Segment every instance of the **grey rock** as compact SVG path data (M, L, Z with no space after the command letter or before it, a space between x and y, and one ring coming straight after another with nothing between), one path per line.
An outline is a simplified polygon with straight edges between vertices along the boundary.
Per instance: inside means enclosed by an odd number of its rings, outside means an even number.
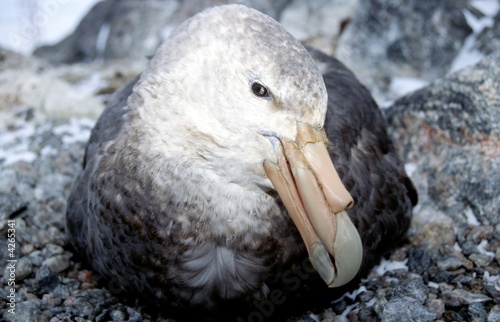
M495 305L490 311L488 315L487 321L490 322L496 322L500 321L500 305Z
M413 235L412 238L416 244L430 245L437 247L444 245L453 245L456 241L456 235L454 229L454 223L452 219L443 214L438 212L434 212L434 217L426 223L420 227L413 225L416 230ZM415 219L418 215L414 217Z
M430 310L415 299L410 297L398 297L390 300L386 305L383 311L381 319L384 322L414 321L417 322L432 321L436 319L436 313Z
M404 281L395 288L392 293L392 297L410 297L416 299L422 305L426 300L429 292L427 287L420 276L416 276Z
M459 258L455 256L448 256L446 257L441 259L437 261L437 265L440 269L445 270L455 270L462 266L462 260Z
M466 241L461 245L463 254L467 256L472 254L474 253L478 253L477 245L474 242L470 241Z
M422 274L427 271L433 264L433 258L435 255L435 250L425 246L420 246L409 249L409 253L408 266L410 272L418 274Z
M279 22L296 38L300 41L330 54L333 54L334 49L345 24L354 17L361 4L359 0L311 0L307 1L297 0L293 0L290 4L286 6L280 16Z
M500 103L500 52L481 60L478 64L436 81L425 88L402 98L386 111L391 133L395 143L402 155L403 159L416 165L416 169L412 177L418 176L427 180L415 180L421 205L429 204L437 207L457 223L467 223L464 211L469 206L479 222L485 225L500 222L500 154L497 147L500 137L500 114L498 110ZM426 181L425 187L419 182Z
M469 256L469 259L473 261L478 267L483 267L487 266L493 261L494 257L484 254L480 254L474 253Z
M50 293L48 294L44 294L42 297L42 303L44 307L50 310L51 309L55 307L60 305L62 303L62 299L54 294L55 293Z
M439 299L429 299L426 304L427 307L436 314L436 319L440 319L444 313L445 311L445 304L443 300Z
M491 281L486 284L485 288L488 294L490 294L495 301L496 303L500 304L500 279L496 279L495 281Z
M0 194L0 219L1 225L2 230L5 227L7 219L12 219L26 210L28 206L28 202L15 190L11 193L5 194Z
M388 302L388 300L384 297L380 297L377 301L374 306L374 310L379 318L380 319L382 319L382 315L383 317L384 310Z
M486 302L491 300L491 298L485 295L481 294L474 294L462 289L456 289L454 290L448 290L442 292L442 297L446 304L453 307L457 307L467 305L474 303L479 303Z
M476 39L475 46L473 46L485 54L490 54L496 51L500 51L500 12L493 18L494 22L492 27L487 27L483 29Z
M40 47L34 51L34 55L54 64L71 63L101 59L107 60L128 58L133 59L143 59L153 54L162 42L176 26L189 17L211 6L235 2L247 5L274 17L277 19L290 0L267 1L263 0L242 0L238 1L220 0L201 0L189 1L167 0L147 0L143 1L127 0L106 0L97 3L82 20L74 32L58 44Z
M472 30L468 25L462 11L467 2L454 0L438 1L371 0L365 2L352 22L348 26L338 42L337 57L360 76L388 75L395 76L418 76L433 80L446 74L453 59Z
M33 271L33 266L29 258L30 257L22 257L17 261L16 266L16 280L19 281L23 280L25 278L30 275Z
M487 313L485 308L483 304L481 303L474 303L470 305L469 304L468 311L469 317L471 322L481 322L486 321L487 317Z
M51 270L47 266L43 266L36 272L36 276L34 282L33 282L36 289L37 289L42 293L47 293L51 292L59 284L60 280L59 276Z
M467 240L469 240L477 244L478 244L483 240L487 240L491 239L494 230L493 226L480 226L476 227L473 227L467 235Z
M52 271L55 273L58 273L63 271L67 269L70 265L70 259L73 255L69 252L64 254L54 256L47 259L43 261L42 265L47 267Z
M16 307L15 314L8 313L10 312L5 309L3 316L5 321L12 322L38 322L41 314L39 300L28 300L22 302L16 303Z

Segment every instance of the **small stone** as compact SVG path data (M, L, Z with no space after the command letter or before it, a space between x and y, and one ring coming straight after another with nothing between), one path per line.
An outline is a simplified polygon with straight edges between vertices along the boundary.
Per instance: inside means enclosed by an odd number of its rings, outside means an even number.
M495 281L491 281L486 284L485 288L488 293L489 294L493 297L491 298L498 299L500 302L500 279L496 279Z
M3 316L5 321L12 322L32 322L39 321L40 315L41 314L39 306L39 300L27 300L29 301L24 301L16 304L16 308L15 313L17 314L12 314L5 310Z
M496 224L493 232L493 236L496 240L500 241L500 223L499 223L497 224Z
M436 319L436 313L424 306L417 300L413 298L409 297L398 297L390 300L386 305L383 311L381 320L384 322L389 322L410 321L421 322L432 321Z
M468 311L470 319L471 322L479 322L486 321L487 315L487 313L483 304L481 303L474 303L470 305L469 306Z
M473 303L478 303L485 302L491 300L491 298L485 295L481 294L474 294L462 289L456 289L452 291L446 291L442 292L442 297L445 302L445 304L454 307L469 305Z
M60 281L59 276L55 273L47 266L42 266L36 273L35 281L34 282L34 286L39 289L41 293L48 293L52 291L58 285Z
M44 294L42 297L42 303L47 309L51 309L55 307L60 305L62 303L62 299L52 293L48 293L50 294Z
M487 322L496 322L500 321L500 305L495 305L490 311L488 315Z
M418 246L414 248L410 248L409 255L408 263L408 267L410 272L418 274L422 274L428 270L432 266L433 260L432 258L435 252L436 251L426 246Z
M41 266L44 259L44 256L42 256L42 252L40 250L36 250L28 255L29 258L33 265L37 266Z
M471 260L479 267L483 267L487 266L492 262L494 258L491 256L484 254L480 254L476 253L470 255L469 258Z
M123 321L127 318L125 313L121 310L113 310L110 314L112 321Z
M379 318L381 319L383 315L384 308L385 308L388 302L386 298L384 297L380 297L374 306L374 310Z
M29 258L27 257L22 257L17 261L16 266L16 280L20 281L32 273L32 266L33 266Z
M474 253L478 253L477 245L474 242L470 241L465 241L461 246L463 254L466 256L468 256Z
M29 244L25 244L21 247L21 251L23 255L27 255L31 253L32 251L33 253L34 247L33 245L28 243Z
M426 306L431 310L436 313L436 319L440 319L443 315L445 311L445 304L443 300L439 299L431 299L427 301Z
M489 240L492 236L493 230L494 230L493 226L476 226L478 227L473 227L469 233L466 238L471 241L477 244L481 242L483 240Z
M398 285L393 291L393 297L403 297L407 296L415 299L421 304L423 304L427 298L429 292L427 287L420 276L417 276L413 278L405 281Z
M64 253L64 249L60 246L55 244L49 243L44 246L43 253L45 257L49 257L57 255Z
M69 267L70 265L70 259L72 255L70 253L59 255L58 255L48 258L41 264L50 268L53 272L58 273L63 271Z
M444 215L439 216L423 226L421 229L414 234L413 238L416 243L420 245L431 245L437 247L444 245L448 245L452 246L456 241L456 235L454 229L454 223L452 219Z
M462 260L459 258L455 256L448 256L446 257L441 259L437 261L437 265L440 269L445 270L455 270L462 266Z

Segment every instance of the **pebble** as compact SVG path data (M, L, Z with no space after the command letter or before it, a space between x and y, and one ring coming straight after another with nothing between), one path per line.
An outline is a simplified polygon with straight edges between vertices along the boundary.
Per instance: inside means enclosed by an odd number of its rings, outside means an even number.
M58 275L52 271L49 267L43 266L36 272L36 276L34 282L34 286L42 293L47 293L53 291L55 287L59 284L60 279Z
M426 304L427 307L436 314L436 319L440 319L443 315L445 311L445 304L443 300L439 299L429 299Z
M467 305L474 303L478 303L485 302L491 300L491 298L483 294L479 294L471 293L463 289L456 289L454 290L448 290L442 292L442 297L447 305L454 307L462 306Z
M462 260L459 258L455 256L448 256L444 258L437 261L437 265L440 269L445 270L455 270L462 266Z
M12 314L7 311L4 311L4 316L5 321L12 322L38 322L41 314L40 309L40 300L29 300L21 302L16 304L16 314Z
M500 278L498 278L494 281L491 281L486 284L485 288L489 295L490 294L494 300L495 298L496 300L497 301L495 302L500 303Z
M420 276L417 276L404 281L395 288L392 293L392 297L403 297L407 296L416 299L422 305L426 300L429 292L427 287Z
M469 259L473 261L478 267L483 267L487 266L493 261L494 257L484 254L480 254L474 253L469 256Z
M473 303L469 305L468 310L469 317L471 322L481 322L486 321L487 317L487 313L485 308L483 304L481 303Z
M48 267L52 271L56 273L62 272L63 271L67 269L70 265L71 264L70 259L73 255L69 252L64 254L58 255L48 258L47 259L43 261L42 265Z
M418 322L435 321L437 314L428 308L423 305L417 300L413 298L409 297L398 297L392 299L388 301L383 310L381 320L384 322L389 322L412 321Z
M495 305L490 311L488 315L487 322L496 322L500 321L500 305Z
M32 263L28 257L22 257L17 261L16 268L16 280L18 280L18 281L22 280L31 274L33 270L33 266Z
M481 242L482 240L486 240L491 239L492 235L494 229L493 226L476 226L478 227L473 227L469 233L466 238L471 241L477 244Z

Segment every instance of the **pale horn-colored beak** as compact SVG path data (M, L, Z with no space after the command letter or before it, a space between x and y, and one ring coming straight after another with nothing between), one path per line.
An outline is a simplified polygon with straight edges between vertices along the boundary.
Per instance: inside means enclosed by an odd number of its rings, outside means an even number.
M266 160L264 164L264 169L287 209L303 240L307 249L311 263L319 274L329 287L337 287L345 284L355 277L360 268L363 256L362 244L358 231L348 216L345 210L351 208L353 204L353 199L342 183L328 153L326 146L327 140L324 130L317 130L299 122L296 140L279 139L280 145L278 149L278 165Z

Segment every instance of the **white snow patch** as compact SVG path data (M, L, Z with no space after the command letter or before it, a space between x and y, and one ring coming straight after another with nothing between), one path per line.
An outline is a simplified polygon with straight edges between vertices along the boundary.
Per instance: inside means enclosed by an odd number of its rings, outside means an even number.
M85 78L78 82L72 85L80 92L88 96L94 96L99 90L100 89L105 86L105 82L102 77L99 73L92 73L89 77Z
M480 224L472 210L469 208L468 208L465 213L467 221L468 224L474 226L480 226Z
M342 301L346 298L353 300L360 294L367 291L366 287L364 286L362 286L357 289L352 291L353 292L348 292L344 294L339 298L332 302L332 303L336 303Z
M110 24L108 23L103 23L103 24L100 29L98 35L96 39L96 51L98 56L103 56L104 53L106 48L107 41L109 37L110 31Z
M309 317L315 321L318 322L320 322L319 316L313 313L309 313Z
M394 94L395 97L400 97L424 87L430 83L424 79L413 77L393 77L390 84L389 91Z
M348 321L347 316L354 308L358 306L357 302L356 304L355 302L354 304L347 306L345 310L343 311L339 317L342 322L346 322Z
M454 250L461 253L462 252L462 248L460 246L456 241L453 247L454 249Z
M77 142L87 142L90 136L91 129L95 123L95 121L88 119L82 119L70 118L69 124L60 125L56 127L52 130L55 135L63 135L62 139L64 144L69 144Z
M485 271L483 276L483 280L487 282L495 282L500 281L500 275L489 275L491 274L487 271ZM498 288L500 288L500 285L498 285Z
M486 250L485 248L488 244L488 241L483 239L477 246L478 251L482 254L487 255L493 257L495 257L495 254L492 252Z
M452 63L450 70L450 73L454 72L468 66L474 65L481 60L485 55L475 48L476 39L478 35L484 28L491 27L494 25L493 17L498 10L498 2L494 6L491 1L475 1L474 6L485 13L486 16L478 18L473 14L467 10L464 11L464 15L469 25L473 30L472 34L468 36L459 52Z
M379 265L376 266L372 269L377 275L382 276L387 272L389 271L400 270L408 270L407 262L407 258L403 261L391 261L384 259L382 259Z
M57 154L57 149L51 146L44 146L40 151L40 155L43 156L53 156Z
M410 162L404 165L405 170L409 177L411 177L416 170L417 168L417 164Z
M375 297L371 299L367 302L366 301L366 305L365 303L366 307L372 307L377 301L377 300Z
M428 284L428 286L432 288L437 289L439 288L439 284L431 281L429 281Z
M0 160L3 160L3 165L6 166L20 161L24 161L30 163L36 159L37 155L32 151L30 151L29 145L30 139L35 133L35 125L22 121L14 123L14 130L8 130L0 134Z
M471 3L472 6L479 10L483 13L488 16L495 16L500 9L500 3L496 0L472 0Z

